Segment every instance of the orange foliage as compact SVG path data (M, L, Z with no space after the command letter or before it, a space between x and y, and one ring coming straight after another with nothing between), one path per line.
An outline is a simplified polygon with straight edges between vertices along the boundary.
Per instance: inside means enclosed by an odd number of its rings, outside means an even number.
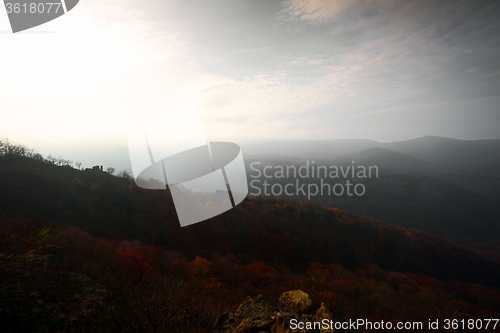
M202 278L207 276L211 271L212 263L208 260L198 256L196 256L196 258L192 261L191 266L191 276L195 278Z

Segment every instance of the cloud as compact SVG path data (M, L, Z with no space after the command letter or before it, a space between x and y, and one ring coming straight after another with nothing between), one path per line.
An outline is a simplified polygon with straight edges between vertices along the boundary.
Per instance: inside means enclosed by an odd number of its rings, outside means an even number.
M47 142L103 142L115 135L114 142L118 142L121 135L128 130L131 122L149 112L155 112L161 106L174 105L185 100L196 91L197 81L188 79L196 72L197 63L181 33L170 23L159 23L152 19L139 3L132 1L98 1L86 0L67 15L37 28L55 32L47 34L0 34L2 49L0 60L0 88L3 97L0 101L1 116L0 131L14 140L35 146Z
M198 105L209 137L233 141L239 138L327 138L358 137L389 140L405 139L420 135L451 133L445 125L448 118L455 113L460 123L454 124L456 136L473 134L465 129L475 114L483 114L489 125L481 126L474 122L475 129L490 128L500 125L500 120L493 106L500 89L500 64L497 59L500 47L500 4L467 1L311 0L262 1L254 0L208 2L199 0L184 2L171 1L87 0L69 14L43 26L58 32L53 34L1 35L0 78L2 120L0 131L14 140L28 145L51 136L55 140L123 140L131 124L144 116L150 116L186 104Z
M375 4L381 5L385 1L365 0L295 0L285 0L282 4L284 8L279 14L280 17L286 20L298 20L312 22L327 22L335 19L352 11L354 12L361 8L371 8Z

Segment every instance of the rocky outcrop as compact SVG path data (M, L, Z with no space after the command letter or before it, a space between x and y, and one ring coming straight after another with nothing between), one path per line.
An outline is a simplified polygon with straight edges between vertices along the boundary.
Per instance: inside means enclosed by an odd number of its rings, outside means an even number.
M325 320L329 323L334 323L340 321L333 314L327 305L323 304L314 311L312 302L307 293L299 290L295 290L283 293L279 300L277 309L268 304L261 295L253 298L247 298L239 307L235 313L227 312L220 315L215 324L214 333L318 333L351 332L344 330L334 330L332 324L330 328L319 325L312 327L313 323L321 323ZM302 328L297 327L299 322L303 323ZM308 328L306 323L310 323Z
M220 333L250 333L271 332L276 314L277 310L271 306L260 295L254 298L247 298L239 307L235 313L227 312L220 315L215 326L215 332Z
M295 313L299 315L306 314L311 310L312 306L312 302L310 299L308 294L300 290L296 290L283 293L279 300L278 305L279 310L284 312L288 312Z

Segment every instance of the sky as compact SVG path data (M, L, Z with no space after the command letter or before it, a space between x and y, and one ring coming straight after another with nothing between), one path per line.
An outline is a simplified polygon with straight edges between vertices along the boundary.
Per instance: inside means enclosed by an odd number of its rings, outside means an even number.
M82 0L74 9L58 19L24 32L12 34L6 12L0 7L0 137L34 148L43 154L71 152L91 153L126 145L129 133L142 121L175 110L195 110L200 116L207 140L236 142L255 139L370 139L384 142L404 140L430 135L470 140L500 138L500 2L491 1L308 0L176 0Z

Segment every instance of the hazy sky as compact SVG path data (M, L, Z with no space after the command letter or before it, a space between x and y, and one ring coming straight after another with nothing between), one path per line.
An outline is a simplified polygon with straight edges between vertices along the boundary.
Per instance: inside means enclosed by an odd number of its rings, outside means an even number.
M234 141L255 138L337 139L342 138L363 138L381 141L396 141L427 135L445 136L463 139L500 139L500 1L296 0L275 1L267 0L176 0L82 0L74 10L56 20L23 33L11 34L6 11L0 7L0 135L47 153L56 148L93 149L126 145L128 135L136 122L171 109L195 108L199 112L208 139Z

